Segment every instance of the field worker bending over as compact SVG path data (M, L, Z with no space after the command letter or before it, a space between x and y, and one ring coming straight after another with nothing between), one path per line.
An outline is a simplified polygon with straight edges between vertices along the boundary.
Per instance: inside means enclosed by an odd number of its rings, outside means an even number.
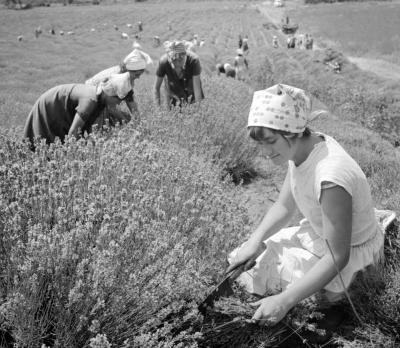
M184 103L193 103L202 100L204 97L200 78L201 70L200 60L196 54L186 50L183 41L166 41L164 45L167 53L160 58L156 73L156 79L154 87L154 96L156 105L161 106L160 92L160 88L163 81L164 81L167 97L167 102L169 106L180 106Z
M247 75L248 63L245 57L242 49L237 49L237 55L234 60L234 65L235 69L236 79L242 81L246 80Z
M296 46L296 37L293 35L287 38L287 46L288 50L290 48L295 48Z
M30 140L32 145L31 149L34 150L34 140L38 138L44 138L48 144L53 143L57 136L63 143L65 136L79 136L80 132L90 132L92 126L102 114L103 110L107 107L112 108L121 103L132 89L128 73L112 75L106 82L102 82L96 87L92 85L78 84L66 84L57 86L52 88L40 96L34 105L25 124L24 131L24 137Z
M85 84L97 86L103 81L107 79L114 74L120 74L128 72L132 88L131 90L124 100L131 114L136 114L138 117L138 109L137 104L134 98L134 94L133 90L134 86L134 81L140 77L146 69L148 65L153 63L149 55L138 48L134 48L134 50L124 58L122 63L104 70L95 75L91 79L86 80ZM125 115L124 117L126 121L130 121L130 115ZM141 47L136 43L133 47Z
M225 74L225 71L224 64L220 63L217 63L216 66L217 75L220 76L220 74Z
M225 73L226 77L230 77L235 79L236 75L236 71L229 63L225 63L224 66Z
M260 323L273 325L282 320L289 310L301 301L316 293L329 304L341 299L357 273L378 262L383 254L384 234L376 219L369 185L365 175L357 163L331 136L309 130L308 125L311 115L311 101L302 89L279 84L265 90L255 91L248 119L249 136L257 142L275 165L287 166L288 170L278 199L246 242L230 254L228 272L245 263L245 270L256 259L256 265L237 279L249 292L261 295L271 292L275 294L252 303L257 308L252 318ZM304 217L299 226L286 228L297 206ZM341 278L337 275L340 269Z
M307 49L311 49L312 51L313 47L313 38L311 34L306 34L305 39L305 48Z

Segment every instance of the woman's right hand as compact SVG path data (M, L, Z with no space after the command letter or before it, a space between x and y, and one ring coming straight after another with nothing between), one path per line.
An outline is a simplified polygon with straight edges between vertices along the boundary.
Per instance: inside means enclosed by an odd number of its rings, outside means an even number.
M250 269L255 265L255 261L260 254L265 250L265 245L263 242L255 241L250 239L244 243L240 248L231 263L226 270L226 273L230 273L231 271L244 264L244 268L243 271L246 271Z

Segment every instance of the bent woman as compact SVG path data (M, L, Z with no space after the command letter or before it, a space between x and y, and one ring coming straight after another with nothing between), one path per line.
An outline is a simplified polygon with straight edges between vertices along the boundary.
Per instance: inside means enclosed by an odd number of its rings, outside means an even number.
M130 82L129 73L112 75L106 82L100 83L98 87L82 84L66 84L57 86L52 88L40 96L34 105L27 119L24 129L24 137L29 139L34 150L34 145L35 139L44 138L48 144L53 143L58 136L63 143L65 136L78 136L80 132L90 132L92 126L98 119L105 108L114 108L123 101L132 89Z
M284 166L288 169L279 197L247 241L230 255L229 271L244 264L246 270L254 260L257 264L247 272L242 274L239 279L249 292L261 295L274 294L255 303L258 308L252 318L260 323L276 324L299 302L314 294L319 294L329 304L341 299L357 273L378 262L383 252L384 236L375 216L369 185L365 175L354 159L329 135L312 131L308 128L311 112L311 101L303 90L283 84L279 84L267 89L255 92L248 119L249 134L264 150L273 163ZM305 217L298 226L286 228L297 207Z

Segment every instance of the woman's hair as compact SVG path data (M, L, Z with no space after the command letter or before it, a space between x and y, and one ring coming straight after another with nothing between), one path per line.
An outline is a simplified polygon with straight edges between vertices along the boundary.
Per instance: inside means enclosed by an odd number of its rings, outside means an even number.
M285 131L268 128L270 130L274 133L279 134L287 138L302 137L307 137L311 135L311 129L307 127L306 127L304 131L301 133L293 133ZM264 136L263 129L267 127L255 126L250 126L248 130L248 133L251 138L256 141L259 141L263 140Z

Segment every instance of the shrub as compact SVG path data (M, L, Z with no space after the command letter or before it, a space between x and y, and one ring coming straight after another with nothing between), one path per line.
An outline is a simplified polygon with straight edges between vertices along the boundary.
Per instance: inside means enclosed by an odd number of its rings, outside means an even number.
M210 276L222 269L225 255L247 230L247 219L242 209L233 203L233 191L228 183L221 182L215 169L184 150L170 147L160 150L141 134L128 127L108 140L95 136L63 146L58 143L48 149L42 143L36 153L29 153L23 145L3 135L1 139L1 230L2 248L1 261L3 301L0 308L5 321L12 328L12 333L19 344L40 346L50 340L55 346L70 347L83 346L98 334L105 334L112 344L121 345L124 341L135 339L142 327L154 320L154 314L164 307L167 316L170 306L182 302L189 304L205 295Z

